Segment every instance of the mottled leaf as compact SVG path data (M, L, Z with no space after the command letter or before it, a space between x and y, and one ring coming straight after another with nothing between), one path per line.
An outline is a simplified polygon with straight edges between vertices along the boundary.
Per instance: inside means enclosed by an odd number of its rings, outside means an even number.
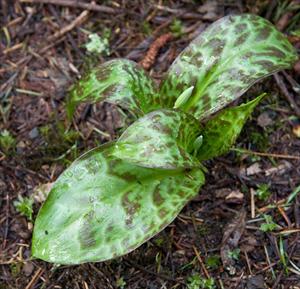
M139 119L135 122L124 132L116 143L115 156L144 167L171 169L184 168L199 166L199 162L193 155L194 146L193 146L195 139L201 134L201 127L199 122L193 116L186 113L174 110L167 110L163 109L152 112Z
M282 69L289 68L298 59L295 50L283 34L278 31L270 22L258 16L245 14L246 15L229 16L222 18L211 25L182 52L174 62L167 73L160 90L163 103L172 108L178 96L187 89L194 86L191 96L181 107L182 110L193 113L196 118L202 119L217 111L243 94L249 87L262 78Z
M68 114L71 117L77 104L84 102L97 102L105 100L105 101L116 104L131 111L137 115L141 115L157 108L160 107L159 98L156 85L143 69L134 62L126 59L116 59L104 63L92 69L77 82L71 89L67 106Z
M202 161L216 157L225 153L229 150L236 140L240 133L245 123L255 107L259 102L265 95L264 93L253 100L239 106L227 108L208 121L205 126L202 133L203 137L203 142L201 146L198 151L198 159Z
M59 177L40 211L36 220L33 235L32 254L36 257L50 262L62 264L76 264L93 261L102 261L123 255L135 249L164 228L176 217L187 201L197 194L199 189L204 182L204 176L201 170L197 169L191 170L164 170L145 168L140 167L115 158L111 153L114 144L108 144L87 153L76 161Z

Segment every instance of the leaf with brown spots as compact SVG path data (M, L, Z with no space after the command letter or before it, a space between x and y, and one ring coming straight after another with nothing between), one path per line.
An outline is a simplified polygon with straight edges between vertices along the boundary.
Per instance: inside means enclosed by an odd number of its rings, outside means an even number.
M227 108L219 113L214 117L207 122L203 130L203 142L201 146L198 151L198 159L201 161L210 159L221 155L225 153L229 150L236 140L240 133L245 123L255 107L265 95L264 93L253 100L239 106L235 107Z
M280 32L275 29L268 21L253 15L227 16L216 22L186 48L170 68L159 92L154 83L136 63L123 59L109 61L92 70L72 87L68 107L68 115L71 116L77 104L86 101L95 102L104 100L121 106L142 117L126 130L117 142L104 145L88 152L73 163L56 181L35 222L32 244L32 255L46 261L63 264L77 264L86 262L107 260L130 252L158 233L173 220L188 201L197 194L199 189L204 182L204 176L199 161L211 158L226 152L234 142L249 115L262 96L239 107L227 109L207 122L204 132L196 119L203 119L240 96L244 92L256 81L278 70L290 67L297 57L293 48ZM234 236L233 241L238 240L239 236ZM174 106L180 110L172 110Z
M153 80L149 77L145 71L134 62L126 59L116 59L104 63L94 68L84 75L71 89L67 106L68 116L72 117L76 105L83 102L94 102L105 101L116 104L138 115L142 115L160 107L160 102L156 85Z
M119 158L144 167L168 169L177 169L184 168L199 167L199 163L193 152L194 148L193 145L195 140L201 133L201 127L198 121L192 115L179 111L162 109L150 113L139 119L126 129L119 139L116 144L114 155Z
M138 247L170 224L188 201L196 195L204 181L204 175L200 169L189 169L165 170L140 167L117 158L112 155L115 143L110 143L89 151L73 163L58 179L54 184L46 201L40 210L34 228L32 246L32 255L45 261L62 264L75 264L108 260L128 253Z
M297 53L284 35L280 32L267 20L255 15L245 15L227 16L217 21L211 25L186 48L176 59L168 71L160 89L162 102L169 107L173 106L179 95L189 87L194 86L191 96L181 109L191 113L198 119L202 119L219 110L242 95L249 87L259 80L277 71L291 67L297 59Z

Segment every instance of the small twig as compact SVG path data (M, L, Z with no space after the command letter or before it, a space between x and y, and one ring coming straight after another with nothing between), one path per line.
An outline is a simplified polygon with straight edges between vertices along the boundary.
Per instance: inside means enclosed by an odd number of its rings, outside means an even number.
M274 235L283 235L296 234L300 233L300 228L298 229L284 229L278 232L275 232Z
M98 5L94 3L85 3L77 1L71 0L20 0L21 3L35 3L48 4L52 4L62 6L77 8L81 8L87 10L99 12L102 12L110 14L116 14L117 10L113 8L102 5Z
M251 198L251 218L254 219L255 217L255 191L252 187L250 190Z
M5 83L0 86L0 99L1 97L2 91L3 93L5 89L14 82L15 79L17 78L19 71L15 72Z
M274 279L276 278L276 276L273 268L271 264L268 252L266 247L264 244L264 249L266 257L266 259L270 269L271 269L271 272Z
M296 228L300 228L300 212L299 208L300 208L299 202L297 196L296 197L294 207L294 212L295 220Z
M39 268L34 275L30 281L25 288L26 289L28 289L32 288L32 287L39 277L43 274L44 270L41 268Z
M265 271L269 271L268 270L273 268L273 267L277 265L277 262L272 262L274 263L269 264L261 269L255 272L256 274L257 275ZM254 268L257 268L257 265L252 264L256 267Z
M181 12L183 12L179 9L176 9L170 8L166 6L158 5L154 5L158 10L174 14L178 14L177 15Z
M153 30L152 35L154 37L155 37L159 34L160 34L162 30L171 24L174 20L174 18L172 17L170 18L160 25ZM179 15L178 16L179 18Z
M59 44L64 41L64 37L63 37L61 38L60 38L55 41L54 41L51 43L40 48L40 50L36 51L30 51L28 52L32 55L28 56L31 57L26 64L30 62L33 57L38 58L40 57L40 54L43 54L49 51L49 49Z
M206 268L200 255L196 247L194 246L193 245L193 249L199 262L201 267L203 270L206 277L206 278L210 278L210 275Z
M14 46L7 48L3 50L3 54L8 54L17 50L24 47L24 44L22 43L17 43L19 44L15 44Z
M298 93L300 92L300 84L296 83L298 82L294 80L287 72L283 71L282 72L283 74L292 87L295 92ZM300 36L299 39L300 41Z
M253 155L269 157L278 158L289 159L300 160L300 156L296 156L281 154L271 153L267 153L252 151L244 149L232 148L231 151L236 151L242 153Z
M244 251L244 255L246 260L247 265L250 275L253 275L253 273L251 269L251 266L248 255L246 251Z
M151 14L147 16L146 21L146 22L150 22L156 15L158 11L158 8L156 7L154 7L154 9ZM162 0L159 0L159 4L157 5L162 5Z
M84 287L85 289L89 289L89 288L88 284L84 281L83 280Z
M58 39L75 28L77 26L81 24L86 20L89 13L87 10L85 10L73 21L69 24L49 37L47 39L48 42L52 42Z
M279 212L282 216L290 229L291 225L292 226L290 219L289 219L284 210L282 207L278 206L277 208Z
M67 36L68 39L71 45L76 52L82 59L84 56L80 50L77 46L73 37L72 34L68 33ZM56 19L59 25L62 26L63 23L62 22L54 5L49 5L49 9Z
M289 92L284 83L281 77L277 72L274 76L276 82L278 86L281 90L283 94L286 98L290 104L291 108L292 108L298 117L300 117L300 109L296 103L293 97Z
M224 285L221 279L222 278L218 279L220 286L221 289L225 289Z
M286 199L282 199L278 201L271 205L271 204L258 209L258 212L261 214L266 213L270 210L278 207L279 206L285 207L285 205Z
M154 63L157 55L160 49L169 41L173 38L173 37L172 33L167 33L162 35L158 38L151 44L149 49L145 56L139 63L145 70L149 70Z
M9 224L9 212L10 200L8 192L6 195L6 204L5 215L6 219L5 217L5 222L4 239L2 245L2 246L3 251L5 247L6 247L7 239Z
M284 272L283 270L281 271L280 272L275 281L271 289L275 289L279 287L276 286L280 285L280 283L282 276Z

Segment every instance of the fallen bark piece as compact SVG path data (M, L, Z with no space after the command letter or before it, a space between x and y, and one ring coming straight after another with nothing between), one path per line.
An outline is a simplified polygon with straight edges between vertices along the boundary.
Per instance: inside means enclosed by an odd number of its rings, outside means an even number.
M226 202L241 203L242 203L244 198L244 194L239 190L232 190L229 195L225 197Z
M262 172L261 166L260 163L257 162L253 164L246 169L246 175L249 176L257 174L261 172Z
M215 193L217 198L224 199L226 203L240 204L243 203L244 198L244 194L239 190L238 189L234 190L227 188L221 188L223 189L216 190L216 192Z
M282 163L275 167L270 168L266 170L265 171L265 175L268 176L275 174L280 175L284 174L293 167L291 163L287 161L283 161Z

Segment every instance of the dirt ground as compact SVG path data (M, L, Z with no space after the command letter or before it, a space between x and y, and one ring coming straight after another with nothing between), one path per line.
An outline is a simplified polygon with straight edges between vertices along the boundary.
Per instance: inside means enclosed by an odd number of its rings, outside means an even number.
M230 154L205 163L208 170L206 184L195 199L190 202L172 224L155 237L130 254L108 262L83 264L78 266L57 266L31 258L30 251L33 222L44 199L42 193L75 158L88 149L116 138L130 121L119 108L106 103L79 105L71 125L67 123L65 106L69 86L91 65L111 59L122 57L146 64L151 75L158 81L181 50L208 25L227 14L254 13L269 19L284 33L299 51L300 39L294 32L300 29L300 1L195 1L153 1L99 1L93 6L87 5L91 2L62 0L43 1L17 0L0 0L0 133L7 130L12 136L0 150L0 288L50 289L141 288L189 288L248 288L300 288L300 193L300 117L300 61L292 69L267 78L256 85L242 97L244 101L265 91L270 95L260 104ZM106 49L99 54L86 51L90 33L96 33L106 40ZM20 196L33 200L33 219L21 213L16 202ZM147 62L145 56L151 44L168 32L176 36L171 39L166 36L158 52ZM289 206L282 207L290 199Z

